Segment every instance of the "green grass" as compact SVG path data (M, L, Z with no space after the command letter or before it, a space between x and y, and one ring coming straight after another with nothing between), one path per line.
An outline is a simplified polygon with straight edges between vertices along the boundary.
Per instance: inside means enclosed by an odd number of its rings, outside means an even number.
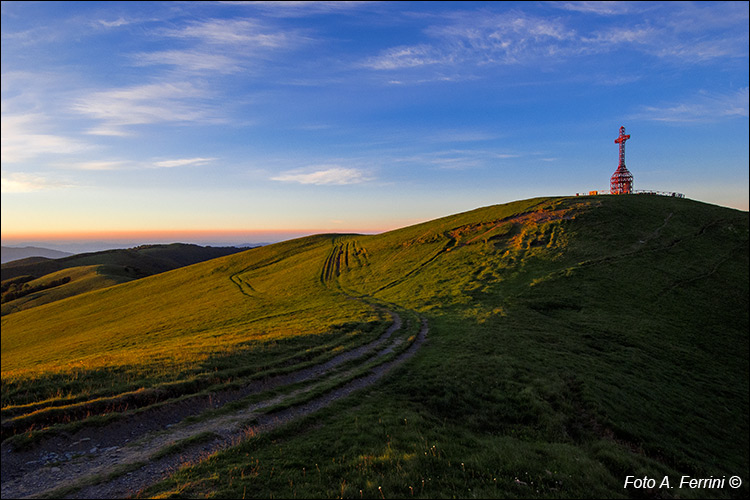
M74 255L59 259L48 259L40 258L38 262L30 262L26 259L2 264L3 300L1 314L4 315L38 306L90 291L105 288L110 286L241 251L234 247L202 247L195 245L174 243L167 245L145 245L129 249L112 250ZM6 285L20 280L26 281L27 292L34 291L16 299L6 294ZM61 280L69 281L61 285L56 284ZM22 287L16 286L16 290Z
M428 318L429 338L414 358L373 389L354 395L309 418L259 436L183 470L145 493L153 496L274 497L628 497L648 493L622 488L626 475L672 478L740 475L748 482L748 378L748 213L681 199L641 195L571 198L542 198L483 208L379 235L322 235L269 246L59 302L3 318L3 405L32 403L33 394L78 393L64 381L75 373L101 381L100 391L125 374L145 386L194 375L219 358L234 363L237 347L247 348L242 363L252 363L252 353L265 350L268 363L323 343L343 342L334 325L383 325L384 317L366 304L387 304ZM661 490L650 493L670 497L744 497L748 488L734 490ZM33 389L43 379L51 384L48 390Z
M35 428L29 437L45 435L45 427L53 426L61 432L69 422L143 407L190 394L200 394L320 362L378 336L387 323L384 313L325 289L319 281L320 266L316 257L328 251L328 241L318 238L309 238L235 255L99 291L90 292L4 317L2 326L3 408L3 438ZM255 293L251 296L241 293L233 278L253 283ZM277 278L285 287L274 287L268 276ZM320 291L302 301L311 286Z
M126 282L138 278L122 266L98 265L91 266L81 266L50 273L40 278L28 282L29 287L43 287L56 280L69 279L67 283L38 291L17 299L8 301L2 304L2 316L59 300L64 298Z
M52 372L127 366L148 370L165 363L167 370L231 352L242 342L261 341L268 346L279 340L303 334L313 335L326 333L331 326L361 319L365 322L378 319L368 307L323 290L310 296L308 287L316 284L319 268L315 259L327 249L325 243L311 240L281 264L269 264L256 273L246 270L256 263L284 251L284 246L266 247L196 265L64 300L4 317L2 323L4 333L2 342L3 376L25 376ZM230 276L238 274L260 292L254 298L241 294Z

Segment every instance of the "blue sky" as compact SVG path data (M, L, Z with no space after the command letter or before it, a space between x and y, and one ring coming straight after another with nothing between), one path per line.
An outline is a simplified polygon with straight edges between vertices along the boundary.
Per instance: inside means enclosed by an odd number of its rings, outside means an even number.
M634 178L634 188L678 192L699 201L748 210L748 2L282 2L2 2L2 224L3 244L88 236L102 239L133 235L152 240L199 240L200 231L214 231L210 238L238 242L317 232L378 232L487 205L546 195L566 195L607 188L618 161L616 139L621 124L629 135L626 163Z

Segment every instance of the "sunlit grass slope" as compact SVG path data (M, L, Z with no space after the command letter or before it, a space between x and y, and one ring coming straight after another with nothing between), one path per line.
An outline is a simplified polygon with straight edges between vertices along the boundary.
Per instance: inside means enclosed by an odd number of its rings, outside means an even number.
M27 309L89 291L106 287L238 252L242 250L234 247L203 247L196 245L175 243L167 245L143 245L135 248L110 250L74 255L58 259L35 257L9 262L2 265L2 315Z
M153 384L186 376L192 372L205 370L204 364L213 358L273 349L278 343L297 336L322 336L313 346L332 332L335 326L353 322L368 323L381 315L364 305L327 290L320 281L320 264L331 249L330 237L312 237L255 249L101 290L87 293L2 317L2 336L3 405L27 404L39 398L51 397L50 391L68 396L80 390L106 389L109 384ZM88 382L80 388L82 378Z
M45 304L90 291L104 288L136 279L138 277L128 269L121 266L103 265L92 265L75 267L47 274L42 277L24 282L31 288L40 290L12 300L4 301L2 305L2 315L4 315Z
M482 209L375 236L339 237L327 260L324 274L346 292L418 310L430 320L430 339L413 361L385 384L290 429L260 437L180 473L152 491L224 497L476 497L599 497L640 496L645 492L622 488L627 475L671 478L673 487L683 474L696 477L748 475L748 213L688 201L651 195L530 200ZM686 497L743 497L747 486L740 489L655 491L650 494Z

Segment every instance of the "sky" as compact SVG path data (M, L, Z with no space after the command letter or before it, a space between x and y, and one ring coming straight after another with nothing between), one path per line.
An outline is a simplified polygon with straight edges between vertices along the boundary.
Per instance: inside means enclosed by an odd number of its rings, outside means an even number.
M748 211L750 161L748 151L748 2L64 2L2 2L2 240L4 245L82 241L232 243L263 242L322 232L376 233L484 206L530 198L609 189L609 178L618 166L617 136L622 125L631 136L626 146L626 165L634 177L634 189L678 192L699 201Z

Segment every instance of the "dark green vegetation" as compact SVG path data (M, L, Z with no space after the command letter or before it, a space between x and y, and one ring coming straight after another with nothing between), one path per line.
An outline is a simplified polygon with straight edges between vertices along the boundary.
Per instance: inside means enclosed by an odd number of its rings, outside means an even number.
M106 287L242 251L244 249L233 247L203 247L196 245L174 243L169 245L144 245L136 248L79 254L57 259L34 257L9 262L2 265L2 315L26 309L90 291Z
M419 313L430 322L429 338L414 358L381 383L302 420L258 436L181 471L147 491L146 495L202 497L563 497L746 497L749 465L748 214L683 199L642 195L536 199L489 207L374 236L322 235L260 248L3 317L3 428L15 419L46 425L31 414L89 404L96 398L121 398L129 391L170 391L183 395L326 355L330 348L373 338L384 328L386 317L367 302ZM682 475L698 478L741 476L741 489L677 490ZM622 488L626 476L669 478L674 489L644 490ZM11 433L29 431L18 424Z

